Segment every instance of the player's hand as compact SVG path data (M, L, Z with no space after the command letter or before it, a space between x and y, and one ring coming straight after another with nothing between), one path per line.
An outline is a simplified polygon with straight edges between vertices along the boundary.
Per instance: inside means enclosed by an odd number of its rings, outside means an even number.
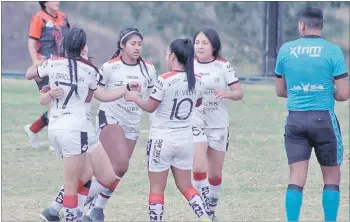
M131 102L135 102L138 98L139 100L139 95L137 91L128 91L125 95L124 97L126 101Z
M215 93L216 99L220 100L229 98L230 94L230 91L226 90L215 90Z
M37 68L39 68L37 67L45 61L46 60L36 60L33 62L33 66L32 67L36 69ZM42 79L43 78L37 77L35 79L36 82L41 82L44 80Z
M64 92L62 88L63 87L56 87L52 88L49 92L49 95L53 98L59 98L63 96Z
M141 92L141 88L142 88L139 82L137 81L132 81L128 83L130 90L130 91L134 91Z
M50 91L51 89L49 85L45 85L40 91L40 93L46 93Z

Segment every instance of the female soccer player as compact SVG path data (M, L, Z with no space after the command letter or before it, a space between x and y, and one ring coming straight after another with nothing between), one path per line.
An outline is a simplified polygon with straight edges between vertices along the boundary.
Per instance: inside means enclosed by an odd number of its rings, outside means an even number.
M126 101L123 97L119 100L107 103L101 103L98 111L96 123L99 134L99 138L111 161L115 174L121 179L128 170L129 161L134 150L140 131L140 123L142 111L135 103ZM142 47L143 37L137 28L128 28L121 31L119 37L117 44L117 50L112 57L110 61L106 62L102 67L100 71L101 76L99 82L100 85L110 89L123 87L129 82L134 80L139 82L142 86L142 90L140 94L143 97L148 97L151 88L153 87L156 76L153 64L143 59L140 55ZM94 220L103 221L104 217L103 211L112 193L110 192L103 192L92 202L86 216ZM96 180L92 181L89 198L94 196L101 187ZM89 218L84 217L86 221Z
M215 30L211 29L202 29L195 34L193 39L196 58L194 65L195 73L202 73L202 80L204 85L205 91L203 99L203 106L194 110L193 122L194 124L193 130L194 142L194 161L193 174L194 184L200 193L209 216L214 220L215 218L214 214L220 195L222 176L222 171L225 154L228 148L229 142L229 115L227 107L228 100L233 100L235 101L243 99L243 91L232 67L228 61L219 57L219 53L221 48L221 42L219 36ZM209 179L209 185L207 179L207 172Z
M28 48L33 64L41 63L43 60L48 59L52 56L59 56L62 52L62 43L64 35L67 33L70 26L67 16L63 13L59 11L60 1L38 1L42 9L34 15L31 21L29 31ZM29 142L33 148L39 148L38 133L42 128L48 125L48 110L32 124L28 124L23 128L29 137ZM40 92L40 90L48 84L49 77L44 77L42 78L36 77L35 80ZM50 110L50 105L47 109Z
M66 49L66 57L60 57L47 60L39 66L37 64L29 68L26 74L26 79L33 79L37 76L42 77L49 76L50 90L46 88L40 95L40 104L45 105L52 103L53 107L50 115L49 128L49 139L58 154L62 156L64 161L64 194L63 198L64 216L66 221L73 221L77 220L78 214L78 197L77 193L85 189L84 185L86 181L79 180L83 175L86 153L89 148L93 149L90 153L90 160L95 177L106 187L113 190L118 182L112 168L107 156L100 145L97 149L98 142L87 113L87 105L91 100L92 95L91 91L95 91L94 95L98 100L106 102L118 99L125 95L127 89L134 89L138 87L138 83L133 82L123 87L108 91L96 86L96 79L98 70L91 62L83 58L82 53L87 50L85 32L81 29L74 28L68 33L65 45Z
M133 101L143 110L147 112L153 113L151 123L147 147L149 179L150 183L149 206L149 215L150 221L161 221L164 214L164 191L166 187L168 172L171 167L177 187L187 200L194 212L201 221L210 221L204 209L202 201L198 192L191 184L191 174L193 158L193 142L191 118L192 109L196 106L200 106L203 93L200 77L196 78L193 66L193 57L194 53L192 41L188 39L177 39L171 43L166 56L169 72L161 75L157 81L148 100L140 99L137 93L126 93L125 98L129 101Z

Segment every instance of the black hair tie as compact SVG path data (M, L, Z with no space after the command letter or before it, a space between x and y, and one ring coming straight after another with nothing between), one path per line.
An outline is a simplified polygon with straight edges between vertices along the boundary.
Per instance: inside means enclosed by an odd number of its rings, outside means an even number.
M130 91L131 91L129 84L129 82L126 86L127 90Z

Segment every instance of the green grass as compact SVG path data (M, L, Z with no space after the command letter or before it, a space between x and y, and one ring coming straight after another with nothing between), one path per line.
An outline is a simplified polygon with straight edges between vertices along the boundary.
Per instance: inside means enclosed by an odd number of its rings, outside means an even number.
M243 85L245 92L245 97L243 101L231 103L230 145L224 165L223 184L222 194L217 213L220 220L225 221L278 221L285 220L284 203L284 195L288 180L288 167L283 146L283 128L286 115L285 101L275 97L273 86L265 86ZM39 97L35 83L30 81L2 79L2 220L7 221L31 221L39 219L39 213L51 203L62 182L62 162L60 158L48 150L47 133L46 129L40 132L41 147L37 150L31 149L28 144L28 140L23 130L24 125L33 121L46 109L39 105ZM111 221L147 221L148 205L148 191L149 187L146 168L145 146L147 137L148 114L144 116L142 127L143 132L131 161L130 168L109 203L106 210L106 220ZM301 216L301 220L314 221L323 221L321 200L323 184L320 169L313 154L310 163L308 181L304 190L304 198ZM184 198L176 189L172 177L169 176L168 186L165 195L165 220L180 221L195 221L195 217ZM349 161L344 159L342 167L341 198L341 204L339 212L339 221L349 221ZM336 111L342 127L344 147L344 155L349 152L349 102L337 103ZM95 102L93 106L94 114L99 103Z

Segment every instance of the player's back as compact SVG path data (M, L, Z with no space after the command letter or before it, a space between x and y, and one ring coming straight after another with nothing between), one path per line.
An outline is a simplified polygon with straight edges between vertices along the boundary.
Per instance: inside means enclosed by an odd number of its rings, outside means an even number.
M51 65L51 72L49 76L51 88L55 86L61 87L64 92L61 98L53 100L50 118L50 129L75 128L80 129L84 127L87 119L86 109L86 105L85 101L88 95L90 89L92 90L96 89L96 71L90 66L77 60L77 80L76 82L73 60L72 63L72 77L70 73L68 58L57 58L51 60L48 65ZM66 123L69 127L65 126Z
M331 110L334 106L334 86L333 79L335 70L337 65L336 62L339 56L340 47L317 36L308 36L286 43L281 47L277 62L286 80L288 96L288 109L296 111L319 110Z
M166 73L160 76L153 90L151 97L159 101L159 98L161 98L160 104L155 112L152 117L151 128L155 128L176 129L186 129L191 127L191 117L193 109L196 105L198 99L202 97L203 91L201 81L199 76L196 76L196 82L194 90L189 90L188 87L187 76L186 72L172 71L173 72Z

